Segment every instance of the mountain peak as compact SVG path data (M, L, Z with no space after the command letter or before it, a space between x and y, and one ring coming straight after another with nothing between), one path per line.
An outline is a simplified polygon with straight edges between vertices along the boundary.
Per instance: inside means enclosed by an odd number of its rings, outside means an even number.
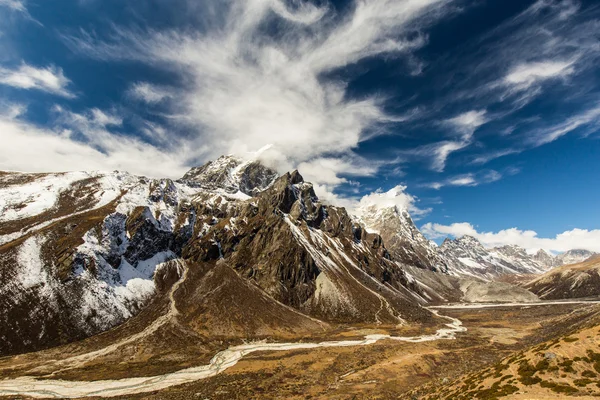
M269 187L278 178L278 173L274 170L255 159L245 161L241 158L231 155L226 156L222 156L199 167L195 167L191 169L182 177L182 181L210 190L222 190L228 193L234 193L241 192L249 196L253 196Z
M479 240L472 236L468 235L464 235L456 240L459 244L468 246L473 247L483 247L483 246L479 241Z
M567 265L574 264L582 262L595 255L596 253L583 249L573 249L559 255L555 258L557 261L557 265Z

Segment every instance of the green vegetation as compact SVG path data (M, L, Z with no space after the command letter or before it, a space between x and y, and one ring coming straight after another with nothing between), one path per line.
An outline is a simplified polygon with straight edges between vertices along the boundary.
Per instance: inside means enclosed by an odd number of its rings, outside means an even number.
M546 370L549 366L549 362L545 359L540 361L534 366L530 365L527 361L522 361L518 369L518 372L520 376L519 380L522 384L527 385L533 385L542 381L539 377L534 376L537 372Z
M563 341L569 343L575 342L579 340L579 338L573 337L567 337L563 338Z
M597 374L594 372L590 370L584 370L581 375L584 377L589 378L593 378L597 377Z
M489 389L481 390L472 393L470 398L475 398L481 400L498 400L499 398L507 396L516 392L519 390L517 386L509 385L500 386L500 382L495 382Z
M587 352L589 360L594 363L593 366L596 372L600 373L600 353L597 353L591 350L588 350Z
M558 365L561 366L563 371L567 373L574 373L575 371L572 366L574 360L566 359Z
M573 381L574 384L579 387L584 387L591 383L593 383L594 382L590 379L584 378L586 379L577 379Z
M574 388L567 384L559 384L554 382L544 381L540 381L540 386L551 389L553 392L558 393L568 393L566 394L575 393L579 391L575 388Z

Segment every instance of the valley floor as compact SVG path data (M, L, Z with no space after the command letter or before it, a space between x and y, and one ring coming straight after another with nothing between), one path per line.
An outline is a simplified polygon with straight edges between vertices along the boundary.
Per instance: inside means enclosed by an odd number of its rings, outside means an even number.
M502 359L548 341L555 341L577 329L583 323L592 324L600 310L599 304L567 302L538 305L520 305L484 307L446 307L439 313L455 319L451 334L456 332L456 340L400 341L378 336L382 334L403 335L415 335L415 331L387 330L383 327L347 327L339 330L325 340L361 341L364 336L380 339L346 346L313 346L308 342L319 342L326 338L303 339L304 346L288 346L286 350L260 351L261 347L255 348L228 368L216 368L216 374L206 374L206 378L175 386L152 385L165 379L165 374L148 378L139 378L151 392L137 393L133 390L115 399L246 399L250 398L285 399L323 398L340 399L352 398L363 399L425 398L432 392L437 399L454 390L460 394L462 376L496 364ZM63 379L75 381L92 381L149 375L147 370L135 372L135 367L119 368L119 364L127 365L127 359L111 362L107 360L57 373L49 367L56 364L56 353L47 352L46 359L39 357L34 363L30 355L0 359L0 373L9 380L0 381L0 391L10 389L12 378L14 393L8 398L28 398L17 395L29 389L18 377L34 373L42 379ZM202 365L207 359L193 361L194 351L189 351L190 359L186 361L192 365ZM432 337L435 329L430 327L417 335ZM538 392L539 398L553 398L550 390ZM469 329L461 333L456 319ZM515 391L507 398L519 398L519 392ZM133 387L140 384L136 381L131 381ZM47 397L54 397L50 390ZM177 365L186 365L177 360ZM45 394L38 391L38 397Z

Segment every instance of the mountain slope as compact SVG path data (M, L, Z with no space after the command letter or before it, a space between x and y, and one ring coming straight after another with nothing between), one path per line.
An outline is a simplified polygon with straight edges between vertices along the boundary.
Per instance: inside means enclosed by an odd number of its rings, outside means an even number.
M595 256L588 260L578 264L566 265L554 269L524 285L525 288L537 294L543 299L557 299L578 298L594 296L600 296L600 256Z
M258 163L223 157L218 161L191 171L180 181L148 179L118 172L106 173L29 174L3 173L0 177L2 220L0 227L0 278L4 284L0 293L0 354L13 354L59 345L100 333L125 322L155 300L163 290L183 275L169 261L178 260L190 266L189 277L197 276L195 271L205 271L197 284L206 289L184 313L194 334L209 335L225 332L231 337L289 331L294 325L299 333L322 328L323 322L314 321L391 324L430 320L433 316L418 305L427 302L423 289L390 256L379 235L369 233L350 218L344 209L322 205L310 185L296 172L274 179L274 172ZM222 305L235 305L236 294L244 294L242 303L226 312ZM194 321L206 319L213 315L212 323L198 325ZM279 316L258 312L266 306Z
M154 294L153 274L162 263L176 257L191 231L190 221L183 219L178 208L181 197L187 196L185 189L168 180L152 180L121 173L68 173L64 174L4 174L1 179L0 198L5 199L1 207L12 212L2 214L1 234L0 276L4 284L0 292L0 352L5 353L46 347L96 334L117 325L138 312Z

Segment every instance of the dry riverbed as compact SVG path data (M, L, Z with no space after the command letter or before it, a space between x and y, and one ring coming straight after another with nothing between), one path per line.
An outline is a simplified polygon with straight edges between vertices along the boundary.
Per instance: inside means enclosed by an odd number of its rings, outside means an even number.
M228 369L217 368L219 374L207 373L204 379L199 375L176 386L159 384L165 377L155 378L150 382L130 381L132 385L144 386L143 393L123 392L122 399L186 399L299 398L397 398L422 385L449 382L466 373L491 364L515 352L557 336L578 320L585 318L586 311L599 307L587 304L554 304L550 306L525 306L443 309L442 314L460 320L469 331L457 334L455 340L400 341L378 336L369 336L364 343L339 343L347 346L292 345L281 350L257 347L242 357L230 357L227 362L235 361ZM98 397L110 394L99 387ZM86 390L80 395L91 395L92 391ZM69 379L78 380L84 377L70 376ZM71 392L77 396L77 389ZM367 330L365 334L374 334Z

